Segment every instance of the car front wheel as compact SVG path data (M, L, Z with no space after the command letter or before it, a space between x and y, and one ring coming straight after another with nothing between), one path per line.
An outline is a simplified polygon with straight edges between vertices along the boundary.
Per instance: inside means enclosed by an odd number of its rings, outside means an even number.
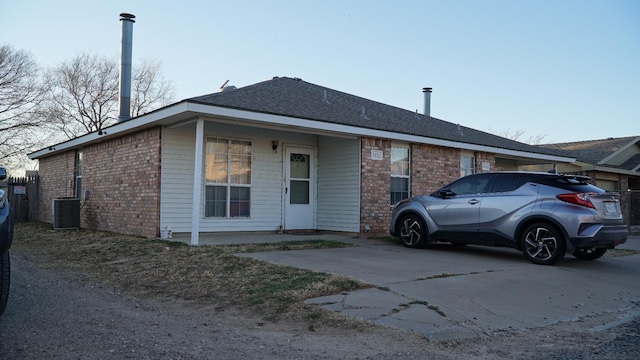
M557 228L547 223L535 223L528 227L524 232L522 236L522 246L523 252L529 260L536 264L547 265L554 264L564 257L566 250L566 246L564 238Z
M10 272L10 260L9 253L8 251L0 257L0 316L3 313L7 304L9 292Z
M578 259L583 260L594 260L599 258L605 254L607 250L607 248L592 248L588 249L577 249L571 254Z
M400 222L399 236L404 246L412 248L418 248L423 247L426 243L426 232L426 227L421 219L417 216L413 214L410 214L403 217Z

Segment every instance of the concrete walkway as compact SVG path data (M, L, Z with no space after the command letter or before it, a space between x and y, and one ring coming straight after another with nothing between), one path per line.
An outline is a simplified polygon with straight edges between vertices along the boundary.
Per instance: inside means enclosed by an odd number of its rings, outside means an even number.
M433 244L424 249L409 249L397 244L378 240L358 238L351 234L325 232L306 234L249 233L221 234L202 234L199 245L223 245L249 243L270 243L283 241L334 240L356 245L348 248L253 253L237 255L283 265L352 277L374 285L374 288L307 300L307 303L380 324L420 333L433 341L472 337L505 329L539 327L563 321L572 321L586 316L621 311L626 312L628 320L640 316L640 254L636 255L599 259L595 261L581 261L570 255L554 266L541 266L530 263L522 253L513 249L475 246L455 247L448 244ZM631 236L619 249L640 250L640 236ZM189 243L190 237L178 235L171 240Z
M447 244L434 244L425 249L409 249L397 244L374 240L344 237L344 241L358 246L347 248L256 253L240 255L278 264L353 277L375 285L374 288L308 300L307 303L380 324L421 333L430 340L442 340L477 336L505 329L539 327L563 321L573 321L581 317L623 310L632 318L640 315L640 287L637 282L640 275L640 255L604 258L593 261L580 261L569 255L555 266L541 266L530 263L522 253L512 249L472 246L456 248ZM640 250L640 237L632 237L622 248Z

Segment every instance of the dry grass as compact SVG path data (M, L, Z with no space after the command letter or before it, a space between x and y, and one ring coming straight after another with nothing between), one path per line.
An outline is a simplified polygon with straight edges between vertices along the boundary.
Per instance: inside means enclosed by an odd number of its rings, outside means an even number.
M348 245L336 242L312 241L307 242L228 246L212 246L192 247L181 243L151 240L105 232L88 230L53 231L48 224L29 223L16 225L13 247L29 255L76 270L95 280L136 296L166 299L176 299L214 306L219 310L238 309L273 320L284 319L321 321L325 323L335 323L345 320L335 314L303 304L306 299L366 288L371 286L356 279L276 265L253 259L236 256L232 253L344 246Z

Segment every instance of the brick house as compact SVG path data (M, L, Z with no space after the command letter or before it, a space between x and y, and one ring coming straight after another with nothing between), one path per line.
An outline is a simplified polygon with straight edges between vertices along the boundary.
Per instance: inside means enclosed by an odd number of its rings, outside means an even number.
M497 170L516 170L523 165L572 163L575 159L558 150L532 146L452 123L309 83L296 78L276 77L270 80L241 88L228 87L217 93L188 99L110 127L30 154L30 158L39 160L40 176L39 221L52 222L51 199L76 196L82 200L81 226L153 238L167 226L175 233L190 233L192 244L197 244L200 233L215 232L270 231L309 229L355 233L361 236L386 236L392 203L411 195L431 192L464 174Z

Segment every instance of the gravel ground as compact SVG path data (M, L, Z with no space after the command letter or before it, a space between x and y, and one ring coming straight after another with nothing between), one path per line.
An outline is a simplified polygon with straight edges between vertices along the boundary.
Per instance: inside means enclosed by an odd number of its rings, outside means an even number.
M53 264L44 263L22 250L12 249L12 287L7 310L0 320L0 359L306 359L593 359L640 359L640 308L628 309L619 313L601 315L536 329L500 332L480 338L441 343L430 343L419 336L393 329L372 326L357 330L332 328L309 329L300 324L285 322L274 323L227 311L218 313L213 308L159 299L138 299L89 280L82 275Z

